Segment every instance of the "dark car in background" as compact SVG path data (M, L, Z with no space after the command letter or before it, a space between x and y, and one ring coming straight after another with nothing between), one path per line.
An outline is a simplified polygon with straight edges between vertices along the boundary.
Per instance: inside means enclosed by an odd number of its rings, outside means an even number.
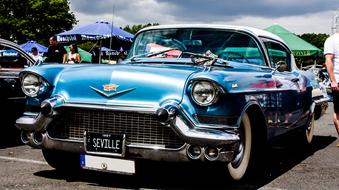
M9 130L15 130L14 124L17 117L23 113L26 101L26 96L22 91L20 83L19 74L23 69L33 65L35 63L33 58L16 44L4 39L0 39L0 111L1 127L5 127Z

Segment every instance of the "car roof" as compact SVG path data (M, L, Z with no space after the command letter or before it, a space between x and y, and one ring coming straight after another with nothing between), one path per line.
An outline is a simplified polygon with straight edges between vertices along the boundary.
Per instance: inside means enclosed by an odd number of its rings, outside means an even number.
M287 46L287 44L278 36L270 32L263 30L257 28L244 26L230 25L225 25L207 24L175 24L171 25L162 25L147 27L139 31L138 33L143 31L157 29L161 29L180 28L204 28L223 29L234 30L246 32L258 37L264 37L273 39L279 41L283 43Z

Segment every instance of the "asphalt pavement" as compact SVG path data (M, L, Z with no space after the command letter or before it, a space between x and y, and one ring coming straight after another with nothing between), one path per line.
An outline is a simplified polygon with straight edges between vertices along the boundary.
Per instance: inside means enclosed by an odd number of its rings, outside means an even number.
M256 189L271 190L294 189L330 189L337 190L339 186L339 149L335 146L339 141L331 117L333 111L331 103L329 108L323 117L316 121L315 135L313 143L309 146L306 146L293 136L284 139L275 143L267 152L267 156L265 159L265 165L261 168L257 169L254 174L242 181L236 182L227 177L224 166L218 165L214 165L187 163L137 162L137 174L133 176L129 176L91 171L85 171L70 173L60 173L53 169L45 162L39 149L34 149L21 144L18 140L18 133L10 123L10 118L2 118L1 129L5 128L11 132L2 131L0 135L0 189L26 189L24 190L69 189L151 189Z

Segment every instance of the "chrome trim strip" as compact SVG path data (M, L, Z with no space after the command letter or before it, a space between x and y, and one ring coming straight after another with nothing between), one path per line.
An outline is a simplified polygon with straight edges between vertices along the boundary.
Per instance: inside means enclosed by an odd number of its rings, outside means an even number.
M26 97L9 97L8 100L26 100Z
M135 112L142 113L155 113L156 111L159 107L146 107L132 106L128 106L110 105L94 104L92 105L88 104L74 103L70 103L68 102L64 104L63 103L62 107L69 107L82 108L97 109L101 109L117 111Z
M319 104L324 102L328 102L330 99L328 97L325 97L321 98L313 101L317 104Z

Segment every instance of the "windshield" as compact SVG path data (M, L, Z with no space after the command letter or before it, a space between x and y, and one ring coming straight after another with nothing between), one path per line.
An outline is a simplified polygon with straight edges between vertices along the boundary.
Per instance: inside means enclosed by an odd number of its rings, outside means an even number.
M261 50L256 42L253 38L246 34L239 32L214 29L182 28L177 29L160 29L144 31L137 36L131 48L128 58L185 58L191 57L192 53L204 55L208 52L214 54L219 58L228 61L261 65L265 65Z

